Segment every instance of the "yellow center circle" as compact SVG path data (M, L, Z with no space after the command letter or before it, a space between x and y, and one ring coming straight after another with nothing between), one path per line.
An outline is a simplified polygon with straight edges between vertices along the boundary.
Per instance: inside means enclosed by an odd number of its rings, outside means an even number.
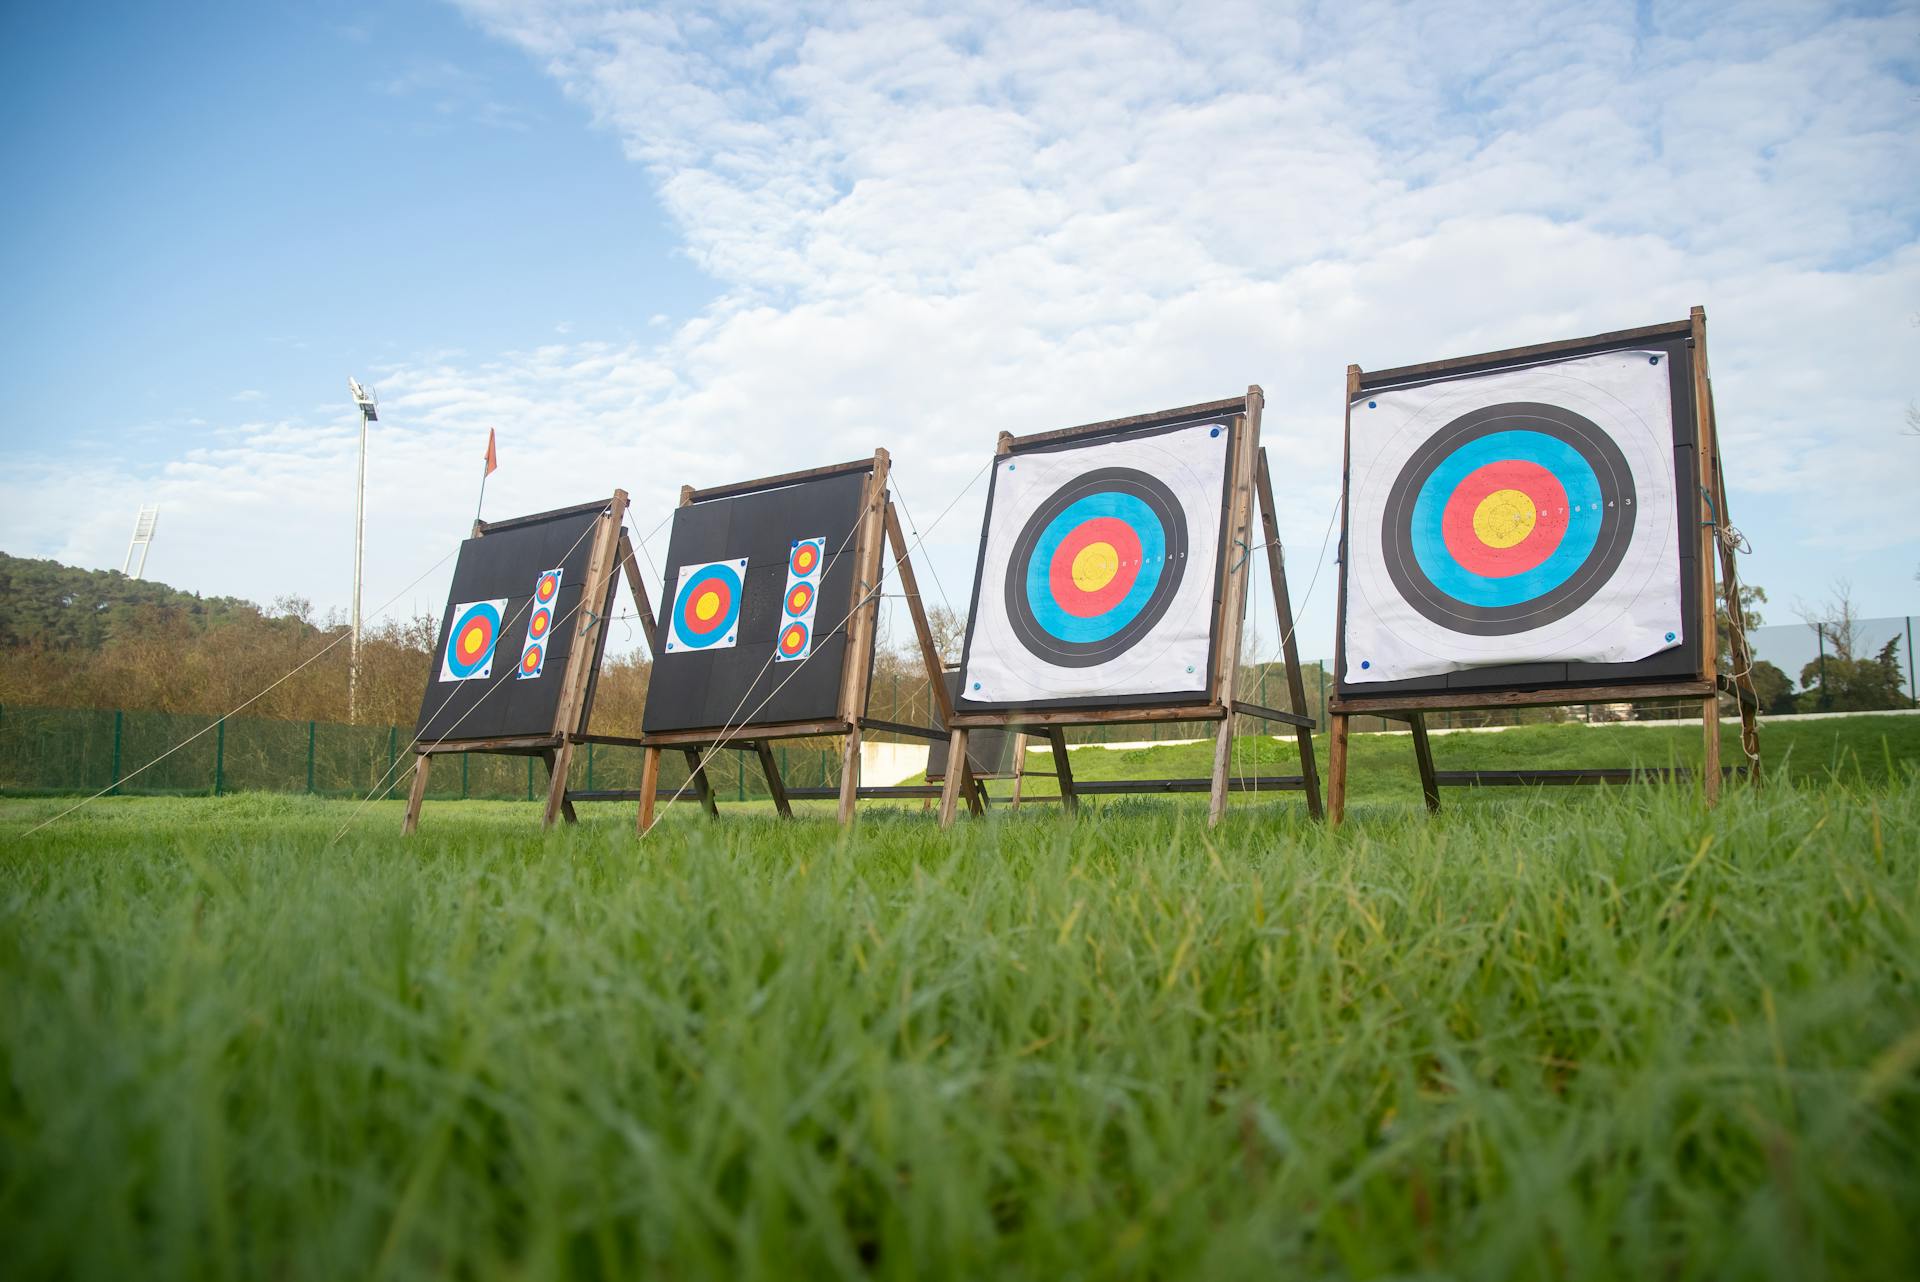
M716 616L720 608L720 599L718 593L710 591L700 595L696 600L694 610L696 617L704 622L710 620Z
M1086 592L1098 591L1112 581L1118 571L1119 561L1117 550L1108 542L1092 542L1075 555L1072 566L1072 578L1077 587Z
M1529 535L1536 524L1537 514L1533 501L1520 490L1502 489L1489 494L1477 505L1473 517L1475 535L1486 545L1503 549L1517 545Z
M473 655L478 653L482 647L484 636L483 630L477 627L471 629L463 636L461 645L463 652L468 655Z

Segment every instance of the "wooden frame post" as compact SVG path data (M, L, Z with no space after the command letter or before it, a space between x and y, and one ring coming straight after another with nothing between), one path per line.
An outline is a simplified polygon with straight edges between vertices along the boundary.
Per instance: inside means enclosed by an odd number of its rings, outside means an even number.
M416 753L413 779L403 823L403 835L411 834L417 830L420 816L426 793L431 756L423 753Z
M1209 826L1216 826L1224 819L1228 798L1227 784L1235 725L1234 706L1247 585L1254 545L1251 517L1254 487L1254 461L1257 453L1263 394L1257 386L1248 389L1245 413L1238 420L1234 437L1228 530L1225 554L1229 558L1220 608L1218 654L1213 680L1213 698L1226 709L1216 732L1209 807Z
M881 579L883 526L890 457L885 449L875 450L873 470L866 482L864 505L855 545L854 599L848 621L848 640L841 690L841 715L848 725L845 740L837 819L845 827L855 818L860 776L861 722L867 707Z
M1693 349L1692 374L1695 401L1696 439L1699 485L1710 506L1697 531L1701 642L1701 677L1710 687L1702 702L1703 742L1702 780L1704 800L1710 808L1718 803L1721 780L1721 751L1719 727L1716 553L1720 530L1717 455L1709 380L1704 307L1693 306L1689 319Z
M1064 732L1060 727L1049 727L1047 735L1049 741L1061 802L1065 813L1077 814L1079 800L1071 768L1068 746L1065 741Z
M1362 371L1358 363L1347 366L1346 393L1343 418L1342 496L1339 539L1336 547L1337 585L1333 683L1337 691L1344 674L1344 621L1348 582L1348 536L1349 516L1345 496L1350 493L1351 465L1351 427L1352 405L1358 395ZM1350 727L1348 716L1331 705L1328 710L1329 764L1327 811L1329 824L1337 827L1345 818Z
M1257 450L1255 479L1277 623L1282 641L1282 655L1287 677L1290 711L1301 717L1310 717L1298 656L1294 618L1291 606L1268 461L1264 446ZM1313 737L1315 728L1311 724L1294 726L1309 814L1315 821L1324 817Z

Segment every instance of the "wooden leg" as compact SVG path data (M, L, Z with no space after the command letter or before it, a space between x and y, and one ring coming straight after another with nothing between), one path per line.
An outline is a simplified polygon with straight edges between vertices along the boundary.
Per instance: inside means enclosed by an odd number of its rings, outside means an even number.
M416 754L415 772L403 823L403 834L411 834L417 830L426 790L431 756L426 754Z
M1330 757L1327 802L1327 816L1330 826L1337 826L1343 822L1347 791L1349 722L1346 716L1335 713L1329 715L1329 753Z
M636 827L637 834L644 837L655 823L655 808L660 769L661 749L647 746L643 751L643 767L640 790L641 794L637 810Z
M572 742L563 742L557 750L546 751L542 754L550 774L549 793L543 817L543 828L552 828L564 813L569 824L577 820L566 797L566 787L573 747Z
M943 782L938 823L942 829L950 829L956 817L962 781L963 771L954 768L954 762L965 762L968 740L968 731L962 728L956 728L951 731L947 770Z
M771 746L764 740L756 740L755 745L757 756L778 814L783 818L789 819L793 817L788 797Z
M851 725L845 738L842 775L839 798L838 821L843 827L851 824L855 816L860 775L861 745L861 732L857 722ZM950 776L960 773L950 769Z
M1009 810L1017 811L1020 806L1024 780L1024 764L1026 748L1026 734L1017 732L1012 738L1012 757L1013 779Z
M1710 694L1704 698L1702 712L1704 740L1703 749L1702 778L1706 805L1710 808L1718 803L1721 787L1721 749L1719 723L1719 705L1717 695Z
M1048 734L1063 808L1067 813L1077 813L1078 803L1063 730L1057 727L1049 728Z
M1302 779L1310 818L1317 821L1325 818L1312 729L1300 726L1296 731L1300 754Z
M718 818L717 801L709 778L702 764L702 755L698 749L690 748L684 750L691 782L707 815L712 818Z
M1440 797L1424 713L1416 712L1408 717L1425 805L1430 814L1440 810Z
M1230 710L1221 721L1217 731L1212 770L1208 823L1210 827L1219 825L1225 815L1228 797L1228 780L1235 718Z

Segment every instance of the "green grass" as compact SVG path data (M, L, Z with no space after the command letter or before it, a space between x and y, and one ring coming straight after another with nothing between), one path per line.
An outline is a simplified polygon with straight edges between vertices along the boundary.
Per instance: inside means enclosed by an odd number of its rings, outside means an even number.
M1243 805L1209 834L1202 802L1110 801L1072 823L1049 807L940 832L914 812L873 810L849 838L827 823L735 815L714 826L683 805L642 845L625 806L592 807L580 828L542 836L524 803L441 803L416 839L399 839L397 804L374 806L333 846L350 805L294 798L108 799L27 841L19 834L65 802L0 804L0 1229L9 1277L1259 1277L1882 1278L1920 1274L1920 786L1900 718L1795 754L1785 780L1707 813L1685 786L1456 793L1433 821L1385 773L1356 780L1356 821L1334 833L1303 821L1297 799ZM1560 728L1524 755L1593 749L1608 732ZM1506 752L1504 735L1437 738L1439 754ZM1410 748L1366 742L1370 771Z

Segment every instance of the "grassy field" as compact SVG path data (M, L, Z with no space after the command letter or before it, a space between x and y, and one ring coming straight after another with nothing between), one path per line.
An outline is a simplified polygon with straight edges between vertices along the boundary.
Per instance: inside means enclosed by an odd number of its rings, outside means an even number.
M336 842L351 806L299 798L109 799L28 840L56 800L0 804L0 1229L8 1277L1259 1277L1879 1278L1920 1275L1920 754L1904 718L1808 723L1774 785L1706 814L1685 786L1455 793L1437 820L1419 813L1404 740L1366 740L1356 762L1356 821L1335 833L1305 822L1297 800L1248 802L1208 833L1201 802L1111 801L1073 822L1044 807L940 833L915 812L872 811L855 832L740 814L714 826L686 806L637 844L628 807L593 807L579 829L541 836L526 804L444 803L404 842L394 802L371 808ZM1592 764L1598 748L1684 759L1685 732L1560 728L1436 739L1443 767L1515 752L1533 764ZM1190 774L1161 748L1111 769Z

